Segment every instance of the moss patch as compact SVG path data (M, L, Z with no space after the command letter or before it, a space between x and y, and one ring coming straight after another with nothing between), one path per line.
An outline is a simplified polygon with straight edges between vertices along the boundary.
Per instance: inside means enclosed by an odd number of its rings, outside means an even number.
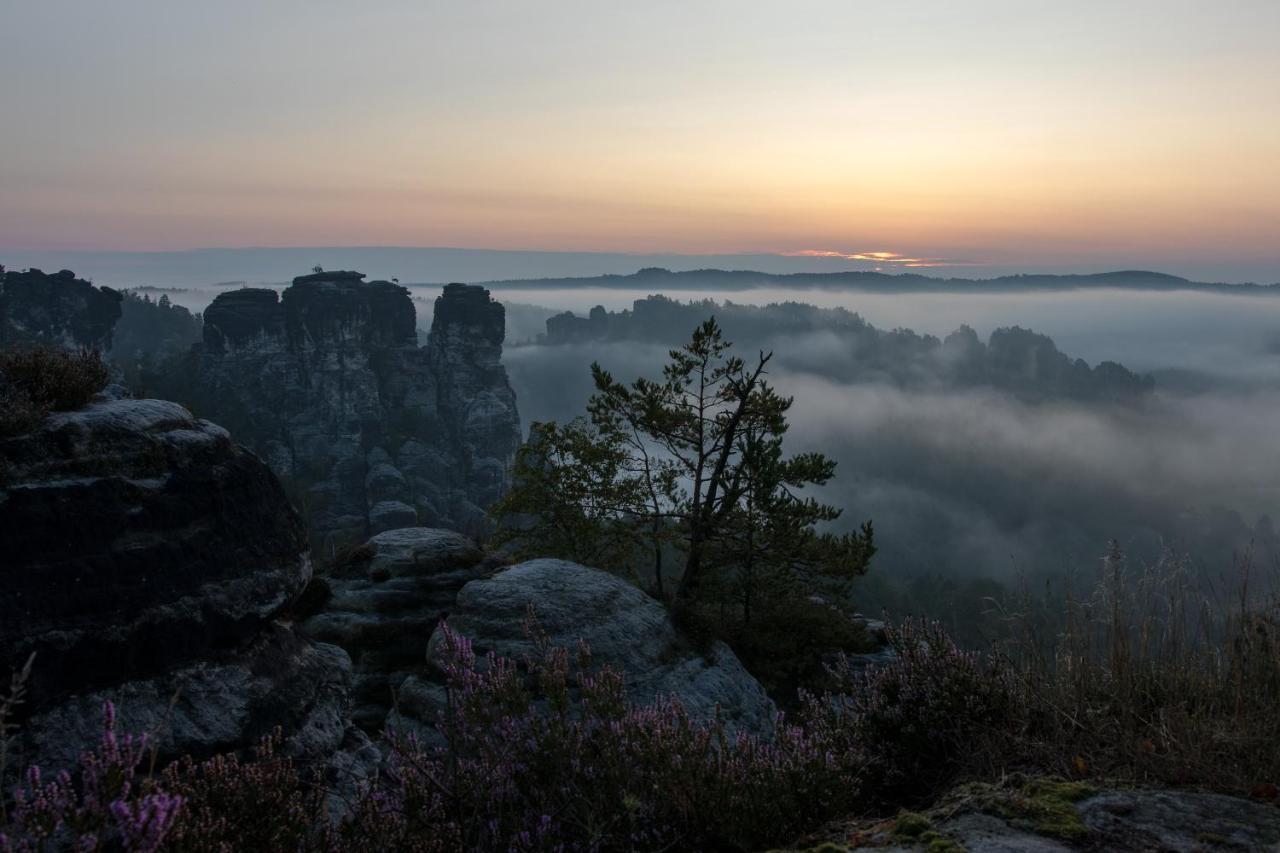
M929 853L963 853L963 848L955 842L935 829L929 818L918 813L904 812L895 819L890 835L896 841L923 845Z
M1096 793L1096 789L1084 783L1067 781L1055 778L1035 778L1016 789L993 791L994 810L1008 819L1028 826L1036 833L1069 841L1079 840L1089 833L1074 804Z

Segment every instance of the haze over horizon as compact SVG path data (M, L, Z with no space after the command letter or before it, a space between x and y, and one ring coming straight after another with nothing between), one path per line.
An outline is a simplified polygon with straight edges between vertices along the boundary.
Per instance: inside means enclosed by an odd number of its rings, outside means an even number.
M653 4L622 10L575 2L558 4L559 14L520 3L253 4L240 0L208 6L128 0L112 4L2 1L0 15L11 38L0 58L6 150L0 169L0 262L108 251L168 251L200 246L448 246L471 249L656 256L783 257L800 269L897 269L960 276L1145 268L1211 281L1280 281L1280 58L1274 50L1280 6L1271 2L1042 5L1001 2L885 6L830 2Z
M878 271L891 276L907 274L936 278L989 279L1012 275L1084 275L1119 271L1119 266L1102 264L1014 268L991 266L909 268L899 265L830 256L763 254L648 254L467 249L454 248L373 246L369 247L296 247L218 248L157 252L54 250L0 251L0 263L12 269L38 268L50 271L68 268L98 284L121 288L145 286L196 288L222 283L282 285L318 265L326 269L358 269L371 280L395 278L405 283L434 284L455 281L485 283L502 281L630 276L643 268L658 267L673 271L722 270L770 274L827 273ZM1147 271L1182 276L1194 282L1239 284L1245 281L1198 273L1195 269L1172 270L1155 267ZM1280 284L1280 271L1273 278L1246 282L1264 285ZM672 280L662 286L686 290L688 285ZM1125 270L1144 269L1131 264Z

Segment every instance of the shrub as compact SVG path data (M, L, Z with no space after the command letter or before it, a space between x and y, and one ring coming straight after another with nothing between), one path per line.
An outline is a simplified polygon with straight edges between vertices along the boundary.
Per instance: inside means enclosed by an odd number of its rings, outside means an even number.
M0 350L0 435L13 435L32 428L49 412L77 409L87 404L109 381L109 372L98 351L92 350L68 351L56 348L36 346L27 348Z
M32 768L15 794L9 820L0 822L0 852L31 851L72 846L82 849L217 851L261 849L364 851L755 849L782 841L852 808L859 793L856 757L827 728L780 724L772 741L729 732L720 721L695 721L675 699L637 708L626 703L620 675L593 667L585 646L573 654L539 640L537 654L521 664L491 655L478 660L467 640L445 629L449 703L437 724L445 745L428 748L411 734L388 733L393 748L381 779L363 788L340 823L329 821L324 788L277 753L279 735L265 740L252 761L223 755L201 763L186 758L155 774L140 771L148 759L146 738L116 737L112 706L106 705L102 744L83 758L77 778L64 773L49 781Z
M859 669L845 656L831 670L837 687L826 703L861 752L865 769L864 780L881 799L908 802L926 798L960 775L969 758L994 733L1006 731L1017 721L1012 676L1000 658L959 649L938 623L907 621L899 626L886 626L886 639L895 656L885 665Z
M65 770L48 779L35 765L25 772L22 784L15 790L6 828L0 835L0 851L24 851L70 848L93 851L112 841L127 850L146 851L157 850L172 827L182 806L182 800L140 779L137 773L147 754L147 737L117 736L114 729L114 707L108 702L104 707L104 734L96 751L83 755L76 781Z
M729 733L721 722L695 722L675 699L636 709L625 702L621 677L607 669L592 672L587 648L574 655L541 642L539 656L522 667L492 655L478 662L466 639L445 630L451 701L439 724L448 746L430 751L408 736L395 738L390 786L365 799L345 831L373 849L513 849L657 850L662 849L751 849L792 838L798 832L851 807L859 789L851 754L833 749L821 736L781 721L773 741Z
M1091 790L1082 777L1199 784L1231 792L1272 796L1280 771L1280 721L1274 700L1280 685L1280 607L1245 605L1222 615L1199 647L1180 633L1187 611L1178 605L1136 625L1125 613L1150 613L1116 587L1118 572L1092 603L1032 654L1015 647L997 654L962 651L937 624L911 622L885 629L896 659L859 671L848 658L832 669L833 692L807 696L795 723L780 717L771 740L732 733L720 720L698 721L671 698L644 707L628 704L619 674L593 665L589 650L553 648L531 623L536 652L522 662L475 654L468 640L443 628L448 702L436 724L440 744L427 745L409 732L387 733L392 747L382 774L352 795L340 820L326 811L335 794L278 752L279 734L263 742L254 757L180 761L157 773L140 771L149 758L145 739L116 736L109 705L102 744L83 759L77 777L26 772L7 812L0 799L0 852L67 848L199 851L257 849L360 851L759 849L791 841L835 817L925 803L961 777L1010 778L1005 769L1057 772L1072 781L1032 782L992 799L1002 812L1033 820L1039 829L1070 839L1076 831L1071 803ZM928 828L907 817L900 828L922 840ZM991 788L966 784L970 799ZM1169 583L1151 583L1144 588L1169 592Z

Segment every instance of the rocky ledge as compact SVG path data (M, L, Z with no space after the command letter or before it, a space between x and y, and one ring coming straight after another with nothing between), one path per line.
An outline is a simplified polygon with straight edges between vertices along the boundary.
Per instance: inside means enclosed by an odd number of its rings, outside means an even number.
M32 431L0 441L0 540L5 543L0 569L0 668L18 670L34 653L22 726L24 758L55 767L67 764L92 743L100 726L102 701L115 701L124 730L156 732L164 754L205 754L246 745L281 724L299 754L331 753L343 736L350 661L339 648L306 642L278 620L312 574L303 527L275 477L259 459L235 445L222 427L196 418L176 403L157 400L102 399L81 410L51 415Z
M525 631L526 616L532 611L539 629L552 644L575 650L581 641L590 648L594 665L612 667L623 675L630 700L641 705L669 695L678 698L695 718L706 719L718 713L733 729L758 733L771 732L777 708L724 643L698 650L685 639L661 604L624 580L603 571L559 560L539 559L508 567L476 547L472 541L451 531L415 528L386 532L374 537L325 580L330 593L322 606L302 624L313 638L343 646L356 664L356 719L372 735L386 726L413 729L427 737L447 699L441 657L441 620L472 640L477 653L491 652L519 661L534 651L534 641Z
M1103 787L1049 778L1028 778L1013 773L997 784L970 783L960 787L924 812L904 812L890 820L860 819L837 823L809 839L794 853L839 853L856 850L878 850L887 853L960 853L964 851L1031 851L1035 853L1069 853L1080 850L1143 853L1150 851L1272 851L1280 849L1280 809L1271 803L1198 791Z

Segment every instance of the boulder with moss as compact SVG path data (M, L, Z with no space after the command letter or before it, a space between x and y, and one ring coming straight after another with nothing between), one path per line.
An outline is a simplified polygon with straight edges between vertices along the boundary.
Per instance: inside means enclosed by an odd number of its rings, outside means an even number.
M1273 803L1198 791L1110 787L1052 778L1029 778L1013 775L998 783L970 783L959 787L926 810L901 813L891 819L860 819L832 825L796 849L840 851L869 849L904 852L955 853L962 851L1025 851L1029 853L1066 853L1077 850L1144 851L1280 850L1280 810Z

